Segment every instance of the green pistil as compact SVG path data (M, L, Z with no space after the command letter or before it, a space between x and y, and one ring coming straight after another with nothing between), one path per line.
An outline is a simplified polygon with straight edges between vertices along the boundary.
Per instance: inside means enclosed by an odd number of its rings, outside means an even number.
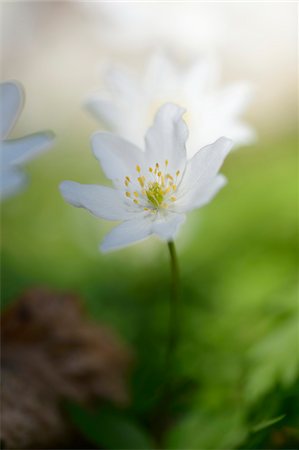
M161 186L158 182L154 182L149 184L148 188L146 191L146 195L149 201L153 206L157 207L161 205L164 199L164 194L163 190Z

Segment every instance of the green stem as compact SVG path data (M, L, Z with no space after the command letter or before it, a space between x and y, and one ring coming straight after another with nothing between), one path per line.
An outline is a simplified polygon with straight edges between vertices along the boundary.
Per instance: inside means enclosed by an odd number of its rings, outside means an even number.
M167 359L168 363L173 360L174 355L177 347L179 335L179 269L177 256L174 241L168 241L168 247L170 255L171 271L171 291L170 300L169 323L169 337L167 353Z

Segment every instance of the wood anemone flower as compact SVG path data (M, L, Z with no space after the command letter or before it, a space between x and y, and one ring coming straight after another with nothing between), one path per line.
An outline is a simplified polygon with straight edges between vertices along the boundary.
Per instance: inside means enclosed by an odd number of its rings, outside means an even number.
M61 192L66 201L75 206L85 208L96 216L109 220L122 222L111 231L104 239L101 246L103 252L120 248L145 239L154 234L166 241L172 241L185 218L187 212L207 204L226 183L225 177L218 173L223 162L233 145L232 141L224 137L198 151L191 159L187 158L185 143L188 137L187 126L182 117L186 110L172 103L165 103L156 114L153 126L149 129L145 137L145 150L143 151L134 145L116 135L105 132L98 132L92 138L92 145L95 156L99 161L105 174L113 183L113 188L96 185L84 185L70 181L64 181L60 186Z

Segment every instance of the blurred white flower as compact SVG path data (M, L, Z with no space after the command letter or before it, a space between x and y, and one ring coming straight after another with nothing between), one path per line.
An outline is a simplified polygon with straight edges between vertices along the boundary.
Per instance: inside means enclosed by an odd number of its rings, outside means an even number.
M60 187L63 198L74 206L85 208L95 215L108 220L122 221L122 223L113 229L105 238L101 246L102 252L123 247L146 238L154 234L167 241L172 240L185 218L185 213L208 203L226 183L226 178L218 173L224 159L232 147L232 141L224 137L198 151L192 159L187 159L185 144L188 137L188 129L182 118L185 110L176 105L169 103L162 106L156 115L153 126L148 130L145 139L145 152L134 145L116 135L106 132L97 132L92 139L93 152L100 162L105 174L114 183L114 188L95 185L84 185L70 181L63 182Z
M189 149L188 150L189 156L193 156L198 149L224 135L232 139L236 145L249 144L255 139L255 131L240 118L250 101L252 89L248 83L240 82L224 87L219 87L219 69L216 63L208 60L200 60L187 69L182 70L162 54L155 54L150 60L141 77L130 73L124 69L108 69L104 79L106 90L97 94L92 95L86 102L86 107L93 115L110 129L138 145L142 146L144 134L159 107L166 102L174 102L183 106L188 112L185 118L190 131Z
M0 198L6 198L18 192L26 183L26 177L20 169L22 165L33 158L39 153L49 148L53 142L54 135L50 132L42 132L29 135L19 139L7 139L19 116L24 104L24 93L20 84L14 81L9 81L0 84L0 154L1 159L0 182Z
M227 37L227 25L218 7L212 4L199 2L155 2L151 1L137 2L77 2L77 5L89 20L88 24L92 31L104 48L115 49L130 53L139 52L161 45L176 51L183 55L191 56L217 48Z

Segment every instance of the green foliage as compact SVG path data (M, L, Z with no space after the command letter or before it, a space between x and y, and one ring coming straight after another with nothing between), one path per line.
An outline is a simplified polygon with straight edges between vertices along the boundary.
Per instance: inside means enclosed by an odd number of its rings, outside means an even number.
M281 415L278 417L276 417L272 419L268 420L266 420L253 427L252 431L255 432L257 432L264 429L269 427L277 423L282 420L285 416L286 415Z
M75 404L68 404L67 409L72 421L90 442L103 448L109 449L126 449L131 450L136 449L140 450L145 449L149 450L153 448L151 440L147 434L134 420L127 417L111 407L100 407L93 411L89 411L82 408Z

